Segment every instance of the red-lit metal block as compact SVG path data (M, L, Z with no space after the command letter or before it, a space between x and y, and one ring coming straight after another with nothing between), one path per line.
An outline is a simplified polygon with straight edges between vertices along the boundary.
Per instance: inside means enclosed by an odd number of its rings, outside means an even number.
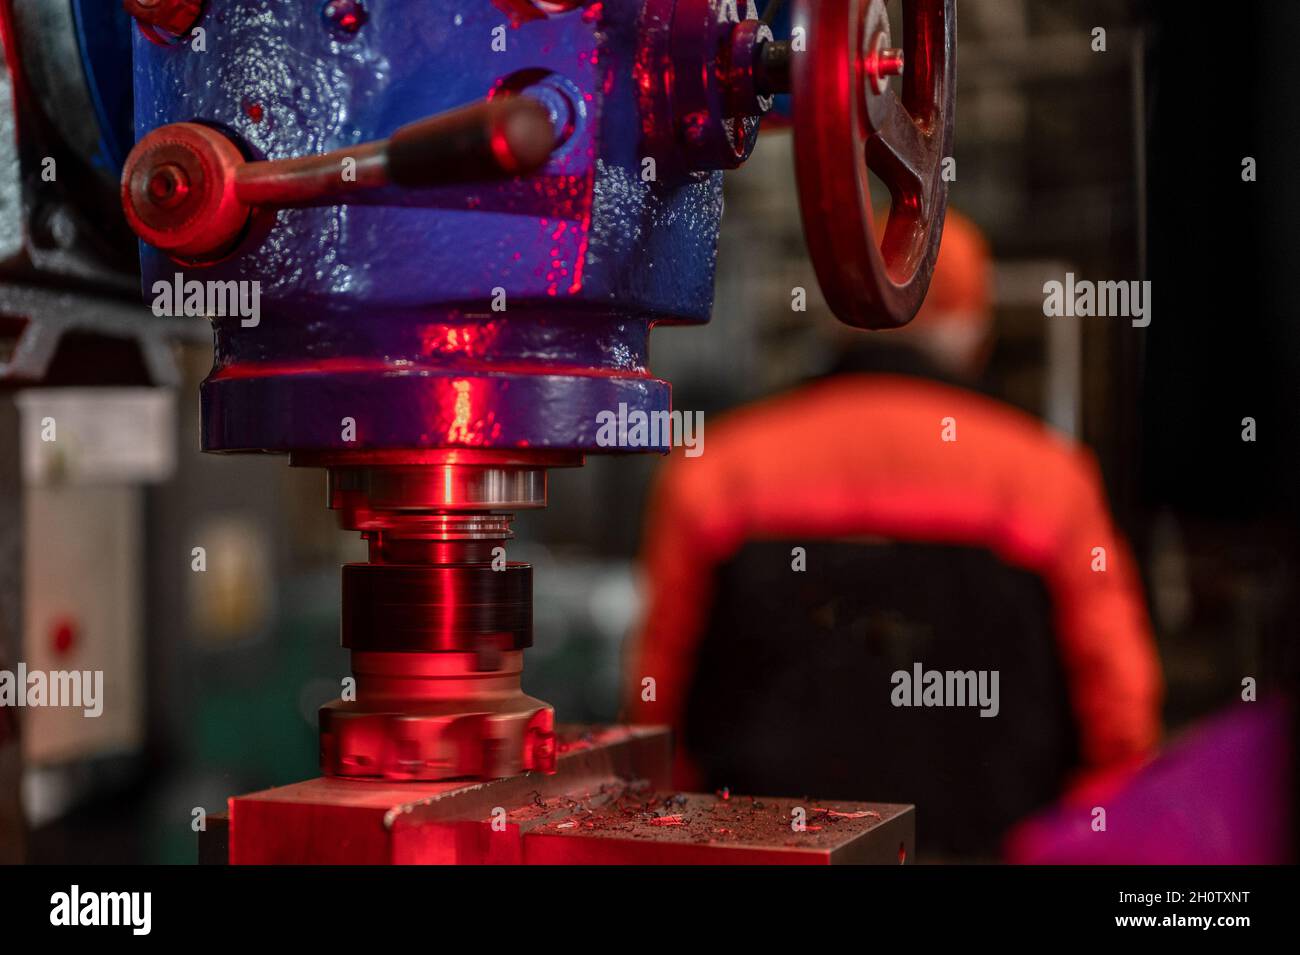
M670 745L668 730L654 727L561 728L557 774L550 776L527 774L476 784L460 782L392 784L323 778L231 799L228 828L217 819L203 837L199 855L206 861L223 861L225 838L232 864L900 864L913 857L914 813L912 806L678 793L669 787Z
M560 728L556 774L531 773L483 782L400 783L321 778L229 799L229 861L233 864L325 864L518 863L523 861L523 834L552 816L540 810L549 804L557 815L572 794L594 793L627 780L644 780L658 789L669 785L670 739L667 729L654 727ZM204 834L204 841L220 840L220 826Z
M577 801L562 819L552 819L527 831L523 840L524 864L639 865L764 865L905 864L914 841L914 809L904 805L777 798L664 792L645 787L631 786L601 794L602 799Z

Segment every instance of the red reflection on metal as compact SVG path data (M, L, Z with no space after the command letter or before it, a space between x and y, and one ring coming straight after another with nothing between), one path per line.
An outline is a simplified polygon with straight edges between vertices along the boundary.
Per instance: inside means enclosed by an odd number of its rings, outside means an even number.
M842 804L847 811L873 810L871 817L838 819L818 829L792 832L789 819L798 799L719 799L667 789L671 756L668 731L662 727L559 727L556 775L526 774L483 782L410 782L395 786L321 778L231 799L228 860L233 864L806 864L861 863L896 864L900 846L914 842L914 818L911 806L861 803ZM673 813L658 815L670 800ZM496 824L504 808L506 827Z
M558 296L560 283L569 276L569 269L563 257L561 247L557 245L549 250L550 260L548 269L544 275L547 286L547 296ZM550 220L544 218L539 221L543 231L548 233L551 240L558 243L564 240L571 224L563 220L556 222L552 230ZM583 257L580 253L575 264L575 270ZM571 286L570 291L576 290Z
M501 168L513 174L519 170L520 164L504 127L499 124L491 128L489 136L489 144L494 157Z
M474 445L482 442L481 428L472 421L473 412L472 385L470 381L465 379L458 379L451 383L455 393L453 419L447 433L448 443Z
M326 21L345 34L349 35L357 33L368 19L368 13L363 4L358 0L330 0L322 10L322 14Z
M547 774L554 774L557 770L558 748L555 730L553 710L547 708L537 712L531 720L526 733L523 759L525 770L531 770Z
M454 323L431 323L420 327L421 353L426 356L445 356L481 359L489 353L500 329L499 322L485 322L478 324Z
M443 367L435 364L425 366L414 362L352 357L342 358L323 358L300 362L242 362L229 364L214 371L208 381L330 373L362 373L397 374L439 369ZM536 363L481 361L466 359L455 364L456 371L464 373L536 375L602 378L653 378L647 369L600 368L545 362Z
M576 294L581 291L582 285L583 268L586 258L589 240L590 228L590 215L591 197L589 192L587 203L587 207L584 212L582 221L579 227L580 236L578 252L576 257L573 280L569 288L569 294Z
M503 12L507 14L512 28L516 28L528 21L546 18L546 12L541 9L529 0L492 0L493 5Z

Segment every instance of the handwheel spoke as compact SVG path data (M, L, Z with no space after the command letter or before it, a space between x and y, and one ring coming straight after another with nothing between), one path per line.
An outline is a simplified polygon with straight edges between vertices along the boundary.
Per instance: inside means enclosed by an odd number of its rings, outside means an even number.
M912 117L897 95L888 93L888 114L867 143L866 158L868 166L886 183L894 194L912 197L919 203L921 215L929 214L931 172L936 161L936 142Z

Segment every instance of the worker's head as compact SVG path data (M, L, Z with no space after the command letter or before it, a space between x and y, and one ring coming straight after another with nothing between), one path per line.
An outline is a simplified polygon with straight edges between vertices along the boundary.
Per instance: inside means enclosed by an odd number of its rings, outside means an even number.
M981 231L971 220L950 207L947 212L940 249L928 293L917 315L907 326L873 335L873 343L909 345L923 352L946 372L959 377L979 376L987 357L992 336L991 281L991 254ZM877 219L883 225L884 215Z

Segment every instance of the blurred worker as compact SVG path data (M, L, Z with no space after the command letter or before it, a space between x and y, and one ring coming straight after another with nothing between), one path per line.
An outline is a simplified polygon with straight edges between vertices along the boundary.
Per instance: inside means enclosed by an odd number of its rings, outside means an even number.
M628 703L633 721L673 725L678 753L677 786L916 804L920 846L932 856L987 858L996 855L1003 831L1085 775L1141 763L1157 742L1162 683L1133 558L1113 525L1093 456L1030 416L954 383L977 375L990 346L990 255L973 223L950 210L929 296L914 323L900 331L852 334L837 370L826 377L732 413L712 427L702 457L672 456L651 499L643 556L649 587L646 617L628 656Z

